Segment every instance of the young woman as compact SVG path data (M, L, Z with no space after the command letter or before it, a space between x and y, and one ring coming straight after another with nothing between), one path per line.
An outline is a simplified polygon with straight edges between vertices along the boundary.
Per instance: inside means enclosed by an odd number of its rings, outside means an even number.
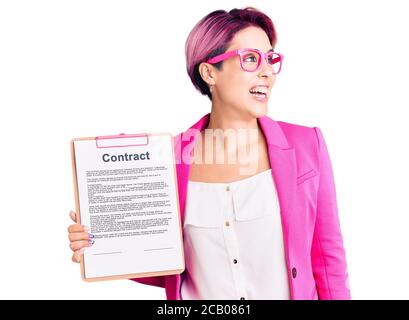
M199 21L188 36L185 47L188 74L194 86L211 100L211 111L185 132L175 136L179 201L183 229L186 270L179 275L132 279L138 282L165 288L168 299L350 299L347 268L337 209L335 188L330 160L322 132L316 127L312 128L273 120L267 116L268 100L283 63L283 55L275 51L276 31L270 18L253 7L227 11L219 10L212 12ZM68 229L74 261L78 262L85 248L92 244L83 225L73 224ZM218 156L231 159L238 154L246 154L250 149L250 157L240 157L239 161L217 161ZM74 222L76 213L70 212ZM248 161L243 169L243 158Z

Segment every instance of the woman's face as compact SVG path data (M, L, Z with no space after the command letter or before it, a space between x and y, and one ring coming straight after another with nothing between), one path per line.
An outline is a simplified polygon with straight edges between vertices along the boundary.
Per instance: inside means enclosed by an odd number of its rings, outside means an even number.
M212 97L212 101L215 106L219 106L227 111L239 112L244 116L250 116L251 118L263 116L267 114L268 102L273 84L274 85L276 77L272 72L272 67L263 59L258 70L251 72L243 71L240 65L240 57L237 55L223 61L223 66L221 72L213 67L213 72L215 84L213 88ZM266 33L261 28L252 26L240 31L236 34L226 52L242 48L251 48L258 49L265 53L272 48ZM267 86L267 92L266 99L261 99L249 91L254 89L257 86ZM228 111L226 108L232 108Z

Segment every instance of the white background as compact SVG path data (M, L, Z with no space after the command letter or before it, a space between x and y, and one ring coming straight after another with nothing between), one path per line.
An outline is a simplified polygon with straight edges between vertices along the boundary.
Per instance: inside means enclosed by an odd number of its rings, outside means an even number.
M276 50L285 54L285 63L273 89L268 115L274 119L321 128L330 152L337 189L339 211L350 276L353 299L408 299L409 271L408 136L408 85L409 63L407 1L220 1L14 1L0 1L0 66L1 154L0 298L42 299L46 298L165 299L165 290L124 280L89 284L80 279L79 265L72 263L66 229L71 223L67 212L75 207L69 142L71 138L109 134L169 131L176 134L188 128L211 109L209 100L195 91L186 73L184 50L185 41L194 24L211 11L252 5L267 13L275 23L279 39Z

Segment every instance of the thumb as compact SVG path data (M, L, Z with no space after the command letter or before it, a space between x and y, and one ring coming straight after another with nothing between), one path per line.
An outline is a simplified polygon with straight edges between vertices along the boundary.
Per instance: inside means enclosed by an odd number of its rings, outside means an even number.
M77 217L75 212L71 211L70 210L69 214L72 220L77 223Z

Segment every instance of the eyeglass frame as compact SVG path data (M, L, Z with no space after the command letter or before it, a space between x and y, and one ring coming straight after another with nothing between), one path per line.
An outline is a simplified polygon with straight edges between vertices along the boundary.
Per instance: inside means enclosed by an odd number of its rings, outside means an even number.
M276 72L273 71L273 74L277 74L281 71L282 63L284 58L283 54L270 50L265 53L258 49L252 48L241 48L243 49L238 49L234 50L218 55L207 60L206 63L213 64L215 64L222 61L234 56L239 55L240 57L240 65L243 71L249 72L253 72L257 71L260 67L262 59L266 61L269 66L273 66L268 63L267 57L268 59L268 54L273 53L277 54L279 56L280 66L279 70ZM251 51L259 53L261 59L258 60L258 64L255 70L251 71L247 70L243 67L243 58L242 53L245 51Z

